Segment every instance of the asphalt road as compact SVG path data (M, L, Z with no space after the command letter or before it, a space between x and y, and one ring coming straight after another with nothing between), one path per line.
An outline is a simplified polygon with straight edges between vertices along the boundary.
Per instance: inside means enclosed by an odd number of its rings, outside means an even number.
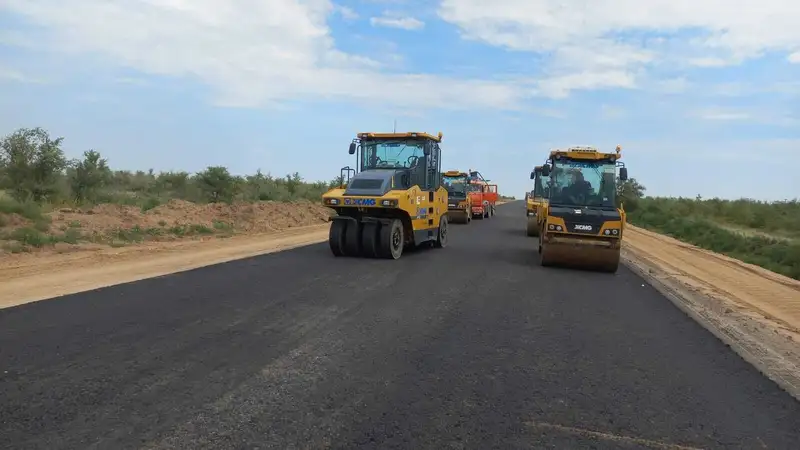
M800 405L625 268L615 275L538 267L533 239L524 236L524 208L520 202L501 206L495 219L452 227L449 248L417 250L397 261L335 259L323 244L17 307L0 311L0 447L12 449L237 448L558 448L691 448L800 449Z

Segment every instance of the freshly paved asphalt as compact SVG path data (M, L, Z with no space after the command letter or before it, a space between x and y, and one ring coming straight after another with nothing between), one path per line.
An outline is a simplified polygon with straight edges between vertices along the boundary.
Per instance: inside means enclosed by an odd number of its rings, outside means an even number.
M333 258L325 244L205 268L0 311L0 447L12 449L235 448L559 448L741 448L800 449L800 405L625 268L615 275L538 267L533 238L524 237L524 207L518 202L502 206L494 219L452 227L449 248L419 250L396 261Z

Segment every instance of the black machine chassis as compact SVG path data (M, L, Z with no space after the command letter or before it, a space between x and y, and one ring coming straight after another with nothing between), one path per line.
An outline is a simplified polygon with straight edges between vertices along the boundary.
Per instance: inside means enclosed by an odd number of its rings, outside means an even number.
M606 209L585 207L554 205L550 204L548 210L548 215L552 217L557 217L563 219L566 227L564 231L570 234L602 237L605 238L618 238L622 235L610 236L601 235L600 230L606 222L618 221L622 220L620 213L616 208L612 209ZM588 225L593 228L590 230L576 228L579 225Z

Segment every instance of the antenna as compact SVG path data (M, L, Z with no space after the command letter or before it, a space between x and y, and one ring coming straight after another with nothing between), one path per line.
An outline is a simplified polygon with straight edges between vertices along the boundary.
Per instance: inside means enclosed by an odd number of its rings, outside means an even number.
M394 122L394 126L393 133L396 133L397 124L397 120L395 118Z

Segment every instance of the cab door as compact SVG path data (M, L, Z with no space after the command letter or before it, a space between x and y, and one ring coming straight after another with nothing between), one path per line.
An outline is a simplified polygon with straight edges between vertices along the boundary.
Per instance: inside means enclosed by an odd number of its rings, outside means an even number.
M442 186L442 178L440 168L440 148L437 142L429 142L426 149L425 164L425 179L418 192L412 193L415 211L411 211L413 226L416 234L421 230L435 229L438 233L440 215L447 212L447 199L446 190ZM443 196L440 191L446 192ZM429 238L428 233L424 233ZM414 237L418 239L419 235Z

